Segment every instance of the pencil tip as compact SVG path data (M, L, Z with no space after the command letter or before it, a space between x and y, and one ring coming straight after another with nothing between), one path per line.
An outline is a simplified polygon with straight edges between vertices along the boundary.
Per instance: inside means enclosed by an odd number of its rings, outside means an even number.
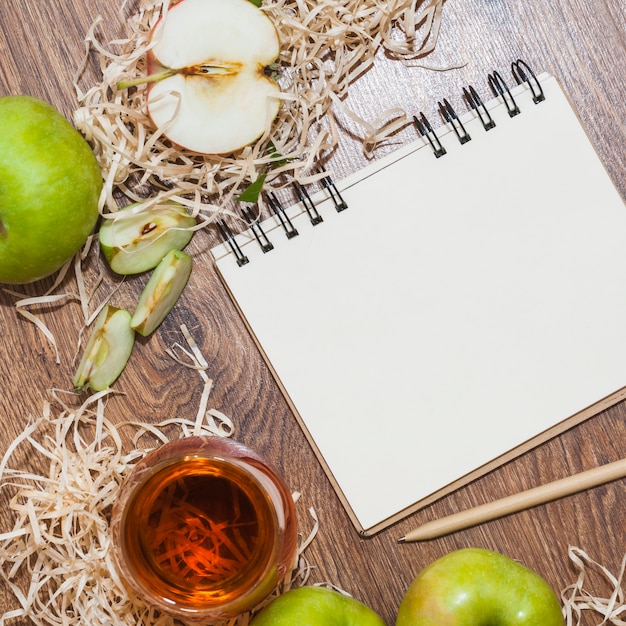
M406 537L404 536L402 537L401 537L397 540L399 544L400 543L405 543L406 541Z

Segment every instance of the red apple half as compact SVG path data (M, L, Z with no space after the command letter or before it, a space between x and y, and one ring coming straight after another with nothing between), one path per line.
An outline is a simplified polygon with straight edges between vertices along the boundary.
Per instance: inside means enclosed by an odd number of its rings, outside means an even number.
M268 16L249 0L182 0L173 6L155 26L151 34L151 47L147 56L148 72L153 81L148 90L148 112L155 125L174 143L192 151L208 154L230 153L258 139L278 113L280 88L269 74L268 67L278 57L280 46L276 29Z

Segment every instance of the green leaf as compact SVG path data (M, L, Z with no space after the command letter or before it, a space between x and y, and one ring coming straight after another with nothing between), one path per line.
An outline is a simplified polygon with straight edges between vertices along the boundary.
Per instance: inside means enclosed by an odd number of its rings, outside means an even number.
M250 0L255 6L260 7L262 6L262 0Z
M236 200L243 202L256 203L262 190L266 177L266 172L258 176L256 180L249 185L240 195L236 197Z
M280 167L296 159L294 157L290 158L283 157L279 152L277 152L272 142L268 142L268 149L269 155L272 160L272 166L276 167Z

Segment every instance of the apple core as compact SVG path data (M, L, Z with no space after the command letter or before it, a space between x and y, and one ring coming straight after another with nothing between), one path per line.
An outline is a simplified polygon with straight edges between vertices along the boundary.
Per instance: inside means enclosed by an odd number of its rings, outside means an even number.
M280 46L276 28L264 12L248 0L183 0L172 6L151 32L151 47L147 55L149 85L147 99L149 114L157 128L174 143L189 150L206 154L223 154L233 152L258 139L269 126L278 113L280 88L267 69L279 56Z

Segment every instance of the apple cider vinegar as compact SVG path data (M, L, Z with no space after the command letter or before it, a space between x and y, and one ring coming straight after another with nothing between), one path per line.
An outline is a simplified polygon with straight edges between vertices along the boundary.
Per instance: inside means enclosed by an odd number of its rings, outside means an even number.
M189 621L222 620L246 611L266 597L293 565L296 549L296 524L292 498L287 488L275 471L250 450L230 440L214 437L194 437L165 445L149 455L137 465L123 486L112 514L111 527L115 555L121 570L130 586L142 597L164 611Z

